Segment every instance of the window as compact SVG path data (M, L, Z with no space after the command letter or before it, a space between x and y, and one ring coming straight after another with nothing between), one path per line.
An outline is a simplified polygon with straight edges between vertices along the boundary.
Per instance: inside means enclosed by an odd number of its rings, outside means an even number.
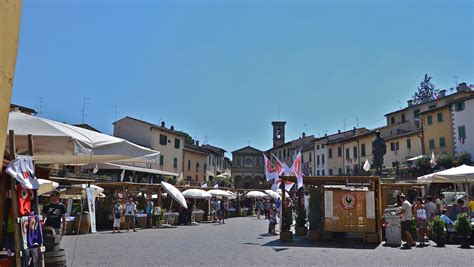
M338 174L341 175L342 175L342 171L343 173L342 168L339 168L338 170Z
M322 176L325 176L325 170L323 168L322 172Z
M439 138L439 143L440 147L445 147L446 146L445 139L446 138L443 137Z
M320 148L319 144L318 146L317 144L316 149L319 150Z
M366 156L366 149L365 144L361 144L361 156Z
M324 166L325 162L325 155L324 154L320 156L322 157L321 160L323 161L321 161Z
M346 173L344 174L349 175L350 173L350 167L346 167Z
M459 140L462 142L460 143L464 143L464 139L466 138L466 133L465 126L463 125L461 126L459 126L458 129L458 134Z
M160 134L160 145L164 145L163 146L167 145L167 136L165 135Z
M210 165L211 163L211 158L213 157L209 156L208 159Z
M333 170L331 169L329 169L329 175L333 175ZM324 171L324 170L323 169L323 171Z
M405 114L402 114L401 117L401 122L405 122L406 121L406 117Z
M241 158L239 157L237 157L236 162L237 167L240 167L241 165Z
M461 111L465 109L464 101L461 101L454 104L454 110L457 112Z
M178 165L178 159L176 158L174 158L173 163L173 168L176 169L177 169Z
M432 117L430 114L427 118L427 121L428 125L432 125L433 123Z
M392 142L390 144L390 149L391 151L395 151L395 144L396 143Z
M309 161L312 162L312 154L310 151L309 156Z
M429 142L429 147L430 149L434 149L435 147L435 143L434 139L430 139Z
M205 174L207 170L207 164L204 164L204 169L203 170Z
M353 148L353 157L356 158L358 157L357 151L357 147L355 145Z
M159 165L162 166L164 165L164 155L160 155Z
M188 171L192 170L191 169L191 160L188 160Z
M282 157L281 158L282 154L282 151L280 150L278 154L280 155L278 156L280 160Z
M417 118L419 117L420 110L418 109L416 110L414 110L414 117Z
M318 154L316 160L317 158L316 162L317 160L317 165L321 164L320 163L320 157Z
M443 113L439 112L441 113L438 113L438 122L443 122Z
M286 158L286 150L283 150L283 158Z
M325 145L323 144L322 143L321 148L324 149Z
M320 172L321 171L317 170L317 176L320 176Z
M411 149L411 139L407 139L407 149Z
M338 147L338 157L342 157L342 147Z
M399 142L397 140L396 145L396 149L398 152L399 148Z
M395 117L392 117L390 118L391 124L395 124Z
M346 148L345 153L346 155L345 156L346 160L349 160L350 158L350 152L349 148Z
M180 139L176 138L175 139L175 148L178 149L180 148Z
M332 148L331 148L329 149L328 150L328 158L332 158Z
M199 172L199 168L200 166L199 162L196 162L196 172Z
M195 180L196 182L200 179L198 179L198 175L195 176Z

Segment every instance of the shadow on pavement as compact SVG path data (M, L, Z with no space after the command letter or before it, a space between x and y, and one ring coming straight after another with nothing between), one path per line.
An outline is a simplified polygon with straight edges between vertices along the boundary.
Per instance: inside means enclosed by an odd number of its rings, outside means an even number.
M377 248L380 244L365 244L360 240L342 240L320 241L313 241L306 237L298 236L293 236L293 242L288 242L280 241L279 239L268 242L261 246L280 247L287 247L285 248L294 247L308 247L329 248L352 249L360 249L373 250Z

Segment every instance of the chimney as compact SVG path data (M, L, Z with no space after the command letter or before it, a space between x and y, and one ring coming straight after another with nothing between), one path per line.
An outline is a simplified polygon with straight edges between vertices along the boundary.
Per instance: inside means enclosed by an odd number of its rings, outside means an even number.
M353 127L353 132L355 135L356 131L356 127Z
M196 146L199 146L199 140L195 140Z
M341 132L341 130L338 130L338 134L342 133Z
M302 133L302 138L305 138L306 136L305 132Z
M170 130L174 131L174 127L173 124L170 128Z
M408 100L407 103L408 103L408 107L414 106L413 105L413 100Z
M444 90L440 90L438 93L438 98L441 98L446 96L446 90L442 89Z
M163 120L161 123L161 127L165 128L163 127L165 127L165 122Z
M326 132L324 136L327 137L327 133Z
M459 92L466 92L471 91L471 88L464 82L460 83L456 88L456 91Z

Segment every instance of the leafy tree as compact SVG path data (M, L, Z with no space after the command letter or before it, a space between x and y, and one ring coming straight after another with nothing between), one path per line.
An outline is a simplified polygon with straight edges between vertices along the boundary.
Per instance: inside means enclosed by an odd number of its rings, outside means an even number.
M418 176L421 176L427 174L432 173L430 159L426 158L421 158L416 161L416 166L418 174Z
M460 166L464 164L469 165L472 163L471 156L471 154L467 152L459 152L461 153L457 153L455 157L455 162L456 166Z
M436 155L436 160L438 165L444 169L448 169L453 167L455 162L455 161L454 157L450 154L446 153L443 153Z
M431 83L431 81L432 77L431 77L426 74L425 74L424 78L417 90L412 97L413 99L414 104L418 104L427 102L435 99L437 94L439 90L434 88L436 87Z

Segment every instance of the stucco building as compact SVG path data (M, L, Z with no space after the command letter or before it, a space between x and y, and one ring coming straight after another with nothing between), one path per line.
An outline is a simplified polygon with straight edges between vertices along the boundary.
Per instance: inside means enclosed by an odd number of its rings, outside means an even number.
M264 160L263 156L262 151L259 150L250 146L248 146L232 152L232 156L233 160L232 165L232 175L234 180L235 188L255 189L268 188L270 184L266 182L264 167Z
M474 158L474 95L472 95L467 97L459 99L451 104L450 107L452 118L453 142L454 150L456 153L465 152L469 152Z
M206 166L208 154L207 150L201 147L195 145L185 144L183 151L183 176L190 185L201 185L206 179Z
M227 170L229 169L227 165L226 167L225 152L227 151L222 148L217 147L207 144L200 146L203 148L207 150L208 152L206 168L206 181L211 180L212 181L214 177L225 172L227 166Z

